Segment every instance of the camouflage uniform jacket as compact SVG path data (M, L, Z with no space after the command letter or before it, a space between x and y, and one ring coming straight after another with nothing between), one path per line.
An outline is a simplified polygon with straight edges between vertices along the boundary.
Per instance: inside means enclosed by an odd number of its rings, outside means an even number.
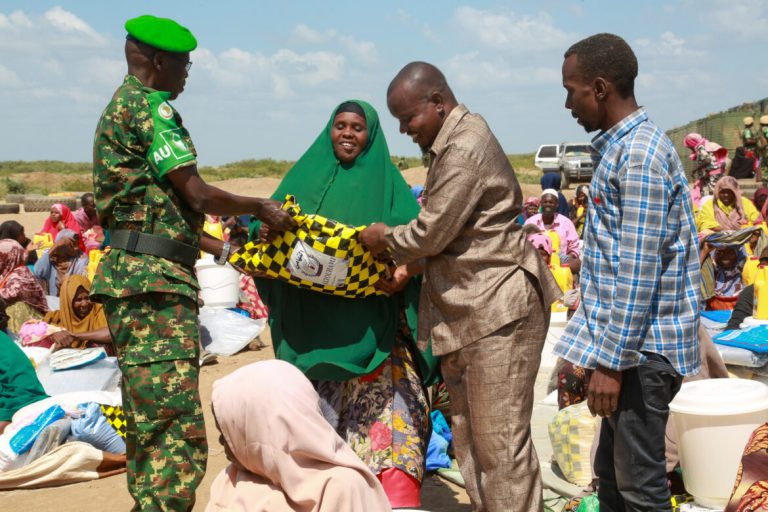
M134 75L127 75L103 113L95 133L93 174L95 195L102 226L110 230L127 229L174 239L198 247L204 220L204 214L194 212L174 190L166 174L181 167L196 163L196 151L178 113L167 101L171 94L146 87ZM199 287L192 268L159 257L111 249L102 259L92 285L92 297L99 301L153 292L180 294L196 300Z

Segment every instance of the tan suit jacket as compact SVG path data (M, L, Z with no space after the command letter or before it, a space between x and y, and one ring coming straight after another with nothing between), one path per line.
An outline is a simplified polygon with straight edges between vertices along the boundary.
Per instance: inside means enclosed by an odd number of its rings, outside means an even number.
M431 334L434 354L441 355L457 350L528 314L530 308L550 305L561 293L544 261L525 237L516 219L522 208L522 193L514 172L502 148L482 117L459 105L451 111L430 150L430 164L426 178L424 207L418 217L406 225L388 228L385 233L385 241L399 264L425 257L426 264L420 302L418 338L420 347L424 348ZM532 281L525 276L526 271L538 286L542 304L530 304L525 299Z

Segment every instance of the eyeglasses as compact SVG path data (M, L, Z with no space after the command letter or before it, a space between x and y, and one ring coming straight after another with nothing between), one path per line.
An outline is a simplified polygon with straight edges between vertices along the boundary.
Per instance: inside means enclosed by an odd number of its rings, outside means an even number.
M182 63L182 59L174 54L172 53L166 52L166 56L167 55L172 58L171 59L176 61ZM192 65L192 61L186 61L187 62L184 62L185 71L188 73Z
M189 71L192 66L192 61L186 61L188 62L184 63L184 67L186 72L190 72ZM178 58L173 57L173 59L178 61L181 62L181 59L176 59Z

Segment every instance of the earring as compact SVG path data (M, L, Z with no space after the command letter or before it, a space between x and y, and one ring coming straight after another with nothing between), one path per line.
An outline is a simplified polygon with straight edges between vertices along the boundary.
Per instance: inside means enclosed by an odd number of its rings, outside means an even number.
M442 107L438 107L437 111L440 118L444 118L445 114L445 113Z

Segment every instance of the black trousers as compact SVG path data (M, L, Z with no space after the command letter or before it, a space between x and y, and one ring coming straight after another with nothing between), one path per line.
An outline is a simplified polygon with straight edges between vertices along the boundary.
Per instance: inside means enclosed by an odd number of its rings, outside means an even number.
M663 356L652 353L645 353L647 360L643 365L623 371L621 392L617 409L613 414L603 420L595 462L595 470L599 480L598 494L601 512L645 511L652 512L671 512L670 494L667 483L665 451L665 433L669 412L669 404L679 390L683 379Z

